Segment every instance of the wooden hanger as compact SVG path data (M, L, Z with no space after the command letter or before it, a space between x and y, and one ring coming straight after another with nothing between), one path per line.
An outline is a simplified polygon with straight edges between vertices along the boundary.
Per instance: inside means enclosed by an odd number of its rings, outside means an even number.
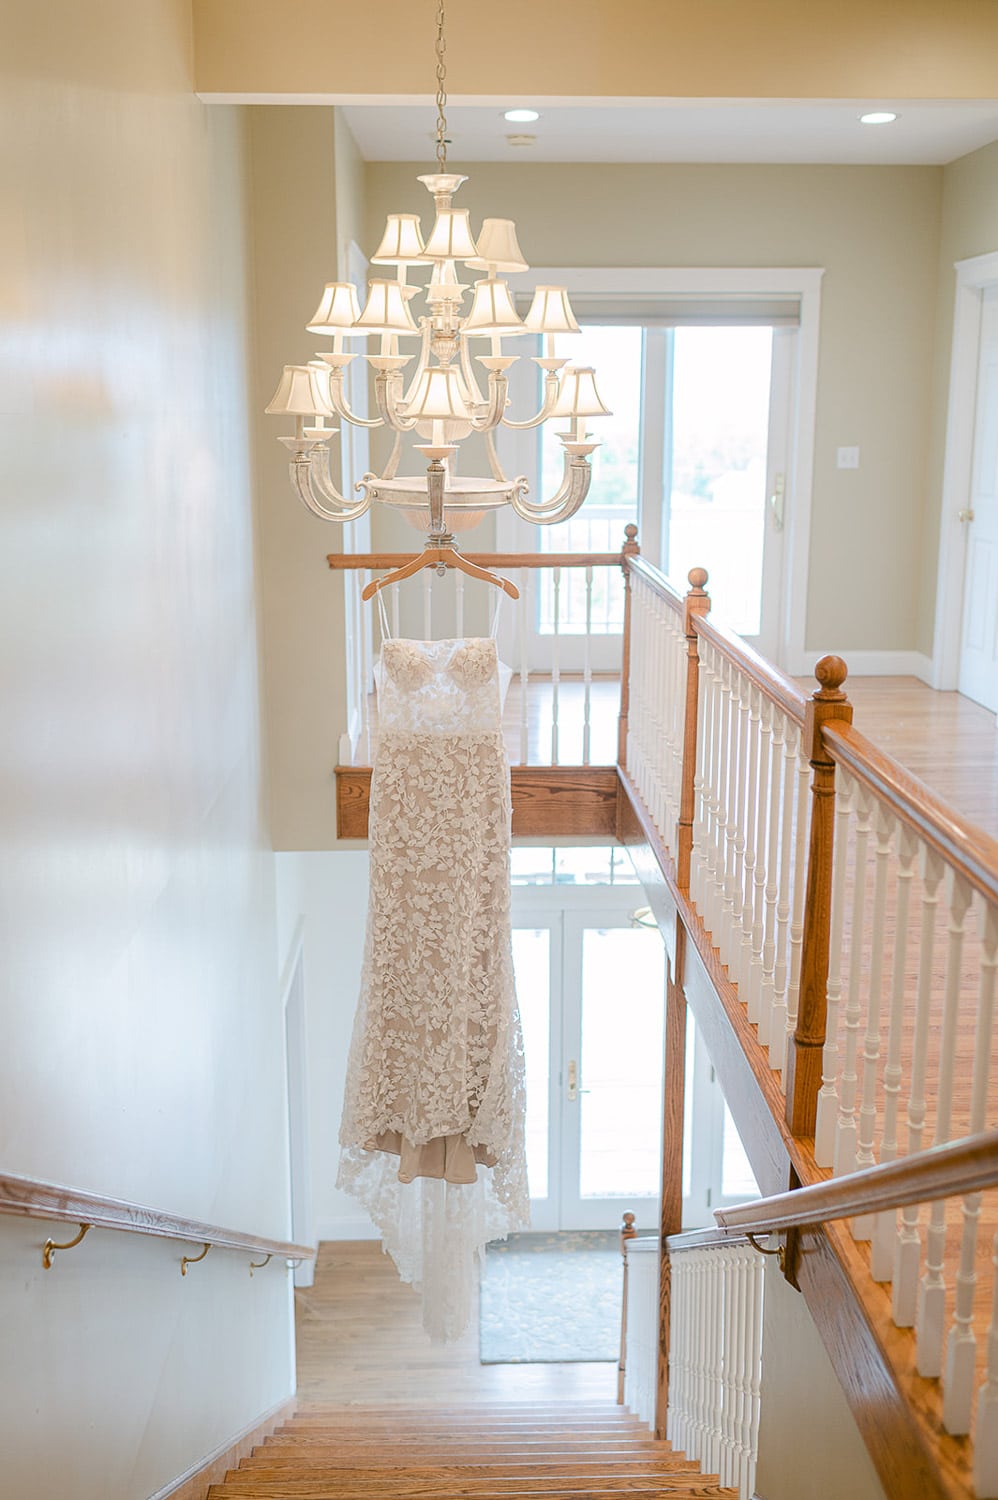
M509 580L464 558L453 544L429 546L404 564L368 584L362 591L362 600L366 602L385 586L409 578L427 566L443 566L456 568L466 574L499 588L513 600L519 599L519 588Z

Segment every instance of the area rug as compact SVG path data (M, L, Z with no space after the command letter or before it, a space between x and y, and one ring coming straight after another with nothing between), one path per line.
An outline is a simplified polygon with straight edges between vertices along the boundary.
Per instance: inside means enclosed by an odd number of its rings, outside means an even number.
M619 1355L622 1284L622 1260L616 1231L518 1233L487 1246L481 1277L480 1320L480 1361L484 1364L548 1362L615 1362Z

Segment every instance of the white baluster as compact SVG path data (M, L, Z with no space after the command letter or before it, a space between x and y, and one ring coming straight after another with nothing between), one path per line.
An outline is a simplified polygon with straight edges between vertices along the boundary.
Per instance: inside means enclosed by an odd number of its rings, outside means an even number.
M925 1085L932 979L932 967L939 888L944 868L940 856L928 846L922 845L922 885L919 962L915 1012L911 1076L907 1108L907 1144L909 1154L922 1149L926 1107ZM915 1322L921 1250L919 1226L920 1208L915 1205L902 1208L896 1239L892 1302L894 1323L900 1327L913 1326Z
M959 1270L957 1274L953 1322L948 1336L944 1379L943 1424L951 1434L960 1435L970 1431L976 1344L973 1328L973 1310L976 1287L976 1253L982 1194L976 1193L964 1197L962 1207L963 1219ZM996 968L998 964L998 907L988 904L983 909L982 949L975 1034L974 1073L972 1088L969 1127L970 1134L977 1134L987 1127L990 1073L995 1005Z
M859 785L855 794L856 809L855 858L850 934L849 968L843 1028L844 1041L843 1064L840 1082L840 1105L837 1125L833 1168L835 1175L847 1174L855 1169L858 1129L857 1095L858 1087L858 1042L862 1015L861 994L863 975L863 945L867 882L867 855L873 808L872 798L864 787Z
M902 1076L901 1051L905 1013L906 977L905 969L908 944L911 888L918 845L913 829L901 822L898 828L898 865L895 902L895 933L890 1010L884 1079L884 1123L880 1154L881 1164L893 1161L898 1157L898 1124ZM871 1274L876 1281L888 1281L892 1278L897 1224L897 1211L886 1211L877 1215L871 1248Z
M714 943L723 955L725 947L724 912L724 895L728 841L728 790L731 762L731 683L733 670L729 662L722 657L719 662L720 697L719 702L719 733L715 782L717 798L716 829L717 860L714 875L714 888L711 899L711 920L709 924Z
M528 693L529 685L528 642L530 634L530 623L535 617L534 570L521 570L523 585L522 591L524 602L518 617L519 649L519 667L520 719L519 734L520 746L519 755L521 764L527 764L529 747L528 726Z
M874 894L871 935L872 942L867 997L867 1014L862 1057L862 1099L858 1120L856 1167L862 1169L875 1165L874 1144L876 1128L876 1106L879 1065L884 952L887 940L885 921L888 867L895 822L886 806L878 801L875 810L876 849L874 867ZM854 1240L870 1240L873 1234L875 1215L869 1214L855 1217L851 1225Z
M731 933L728 962L730 978L737 983L739 979L744 917L744 878L748 790L750 681L739 674L737 682L737 760L733 770L735 785L734 845L732 867Z
M591 659L593 570L592 565L587 565L585 571L585 624L583 677L584 683L583 732L582 765L590 765L591 717L591 690L592 678Z
M803 729L797 740L796 763L796 802L794 832L794 854L792 872L792 900L789 945L789 970L787 994L787 1013L783 1056L779 1065L785 1077L788 1058L798 1018L808 851L811 767L804 748Z
M556 566L552 571L553 597L553 623L551 689L551 766L559 765L559 697L560 675L560 608L561 568Z
M746 1006L750 1021L754 1019L752 1012L752 940L755 935L755 839L758 826L759 778L759 720L761 716L759 688L751 681L747 693L749 700L749 762L747 762L746 805L744 809L744 853L743 920L741 924L741 953L738 962L738 993Z
M944 996L937 1083L936 1120L933 1145L945 1144L951 1137L952 1092L955 1062L962 953L966 919L972 898L972 889L966 881L951 871L949 877L949 924ZM944 1200L931 1205L926 1247L926 1268L920 1283L916 1328L916 1361L919 1375L936 1378L942 1373L946 1289L943 1275L946 1237L946 1208Z
M987 1339L986 1379L979 1392L974 1439L973 1468L973 1487L978 1500L994 1500L998 1495L998 1234L993 1241L992 1267L993 1271L991 1319Z
M372 640L369 630L362 628L360 633L361 645L361 674L360 693L361 715L361 738L358 746L357 757L359 764L371 765L373 756L373 748L371 734L371 713L370 692L373 679ZM364 569L361 574L360 591L371 581L373 574L370 569Z
M722 1329L721 1352L721 1373L720 1448L718 1469L719 1481L722 1486L730 1486L736 1470L734 1420L735 1395L734 1374L736 1361L735 1344L735 1266L731 1247L721 1247L721 1317Z
M464 573L459 569L454 569L455 611L455 638L460 639L464 638Z
M400 633L400 598L401 584L397 583L392 586L391 609L391 631L393 636L397 638Z
M758 1448L758 1439L761 1409L762 1322L764 1293L764 1270L761 1257L755 1255L751 1264L753 1317L752 1322L753 1335L751 1348L750 1385L752 1401L749 1445L750 1449L750 1461L744 1499L753 1494Z
M776 949L774 971L774 988L768 1034L770 1067L782 1068L785 1062L787 1015L787 994L789 970L789 926L793 873L792 868L794 787L799 729L789 718L785 723L778 893Z
M771 701L759 690L759 738L756 799L755 860L752 898L753 902L750 969L747 1004L749 1021L759 1023L762 990L765 893L767 874L766 844L773 710Z
M432 639L432 576L433 570L424 568L421 573L423 588L423 638L428 641Z
M710 880L713 828L711 773L712 768L714 687L713 650L704 640L698 640L699 670L699 711L698 716L696 830L697 857L690 864L695 880L694 899L702 919L706 922L706 903Z
M724 875L721 927L722 937L719 946L724 963L730 965L736 937L735 926L735 894L737 886L736 853L739 814L740 746L741 713L740 708L742 677L733 664L730 669L729 725L727 751L725 807L727 811L727 824L725 832Z
M784 714L774 707L770 760L770 791L768 805L768 836L764 934L758 1039L761 1045L768 1045L775 997L775 969L777 946L779 879L779 840L782 782L782 765L787 723Z

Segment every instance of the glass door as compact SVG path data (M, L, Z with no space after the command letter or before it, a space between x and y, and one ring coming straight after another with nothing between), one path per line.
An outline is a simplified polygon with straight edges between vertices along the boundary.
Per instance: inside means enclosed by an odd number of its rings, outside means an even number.
M564 1057L561 1096L562 1120L561 1227L569 1229L619 1228L623 1211L633 1208L643 1229L658 1223L661 1170L661 1154L665 951L659 931L632 925L629 915L609 912L565 915Z
M798 328L751 322L668 323L664 320L645 324L586 323L579 334L557 336L556 354L597 368L601 395L614 414L592 424L600 445L594 455L591 494L573 520L551 528L532 526L509 514L499 516L500 545L511 550L618 552L627 522L637 522L642 552L684 592L689 568L706 567L717 613L772 661L779 661L783 629L781 614L784 538L789 518L789 434ZM525 610L530 670L549 670L556 633L561 670L579 670L588 614L591 668L597 671L617 668L623 619L623 589L619 575L598 570L588 608L583 572L563 569L558 589L548 572L534 586ZM509 473L527 473L534 495L553 493L560 479L561 444L546 427L503 436L503 454ZM523 359L510 375L517 410L536 407L540 395L536 369Z
M623 891L623 903L600 908L588 900L575 912L564 905L518 918L513 931L513 953L525 1048L527 1092L527 1151L533 1229L617 1228L624 1209L638 1210L642 1228L657 1223L660 1182L665 961L659 932L631 925L630 911L641 902L637 890Z

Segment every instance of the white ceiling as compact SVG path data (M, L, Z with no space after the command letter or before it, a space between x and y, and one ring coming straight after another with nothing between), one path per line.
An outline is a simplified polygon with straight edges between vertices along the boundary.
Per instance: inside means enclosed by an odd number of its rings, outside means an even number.
M751 100L560 101L553 103L515 98L500 102L447 104L449 158L454 164L499 161L653 163L668 162L942 165L998 138L998 101L835 101ZM436 119L435 105L408 102L388 105L350 104L344 108L347 120L366 161L432 162ZM504 108L529 105L541 111L541 118L533 124L511 124L503 119ZM892 125L861 126L857 116L872 109L894 109L899 117ZM507 135L526 132L536 138L530 146L509 145Z

